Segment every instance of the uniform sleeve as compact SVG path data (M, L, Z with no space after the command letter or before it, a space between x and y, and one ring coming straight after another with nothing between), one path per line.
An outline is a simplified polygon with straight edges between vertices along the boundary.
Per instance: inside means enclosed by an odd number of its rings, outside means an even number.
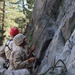
M14 57L14 58L13 62L16 69L19 69L26 68L29 63L28 64L28 60L22 61L22 60L21 56L19 52L15 52Z
M4 45L0 47L0 57L6 58L5 57L5 43Z

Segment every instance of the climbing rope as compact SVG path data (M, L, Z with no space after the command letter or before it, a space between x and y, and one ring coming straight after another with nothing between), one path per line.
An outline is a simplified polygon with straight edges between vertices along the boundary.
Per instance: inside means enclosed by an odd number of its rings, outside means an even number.
M67 73L67 68L64 62L60 59L59 59L56 64L52 67L51 67L45 72L38 75L43 75L47 74L47 72L52 73L53 72L55 68L59 68L59 67L63 68L62 73L62 75L65 75L66 71ZM61 63L65 66L58 66L56 65L60 62L63 62ZM50 72L49 71L49 70L53 70Z
M43 32L48 24L49 23L46 23L40 34L38 38L35 42L35 46L37 44L39 40L42 35ZM27 37L28 36L32 36L32 33L33 29L31 28L30 27L31 24L29 24L28 29ZM41 14L43 15L43 11L45 11L47 3L47 0L44 2L43 9L43 10ZM34 24L33 19L29 21L31 22L29 23L32 23L33 26ZM38 17L36 17L35 21L35 23L37 19L38 21L36 22L38 23L39 20L38 20ZM28 35L30 30L32 29L31 34L29 35ZM45 18L47 21L48 22L50 21L45 17ZM39 17L40 14L38 14ZM31 25L31 27L32 27L32 26ZM41 27L41 26L40 25L40 27ZM30 40L29 41L30 43ZM32 42L33 44L33 41Z

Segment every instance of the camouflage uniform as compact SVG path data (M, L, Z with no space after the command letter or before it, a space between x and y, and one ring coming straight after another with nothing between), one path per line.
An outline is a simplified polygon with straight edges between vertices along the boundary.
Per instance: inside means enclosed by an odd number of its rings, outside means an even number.
M10 65L9 69L14 69L15 70L19 69L28 68L26 67L30 64L29 63L27 59L27 56L25 50L24 48L23 50L23 48L19 46L15 46L15 47L12 52L10 58Z
M10 57L11 52L13 49L13 48L15 45L12 39L11 41L9 40L1 47L0 48L0 56L3 57L4 57L5 54L6 59L9 59Z

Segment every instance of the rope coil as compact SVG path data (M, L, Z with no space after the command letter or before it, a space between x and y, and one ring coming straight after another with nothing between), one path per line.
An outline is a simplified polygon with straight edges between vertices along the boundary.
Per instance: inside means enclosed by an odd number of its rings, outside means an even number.
M67 68L64 62L63 62L60 58L54 66L49 68L46 72L39 74L40 75L45 75L48 71L50 73L53 72L53 71L55 68L59 68L59 67L63 68L64 72L63 70L62 73L63 75L67 72ZM57 65L60 61L63 65L64 66L57 66ZM52 71L50 72L49 71L50 70L52 69Z

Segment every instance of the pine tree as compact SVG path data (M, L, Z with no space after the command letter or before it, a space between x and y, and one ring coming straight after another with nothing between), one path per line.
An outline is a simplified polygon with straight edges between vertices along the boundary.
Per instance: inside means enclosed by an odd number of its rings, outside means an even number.
M5 30L4 32L4 25L5 13L5 0L3 0L3 5L2 14L0 16L2 15L2 23L0 23L1 24L0 27L0 45L2 45L3 44L4 36L5 38L4 34ZM1 19L1 18L0 17L0 19Z

